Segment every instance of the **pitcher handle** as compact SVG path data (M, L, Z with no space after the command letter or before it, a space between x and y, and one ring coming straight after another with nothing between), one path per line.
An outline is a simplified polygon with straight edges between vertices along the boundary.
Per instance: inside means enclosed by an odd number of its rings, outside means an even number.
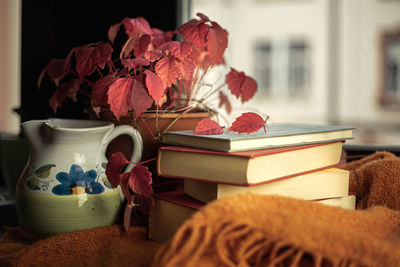
M126 125L119 125L109 132L109 133L105 138L102 145L101 152L104 156L105 158L106 151L109 144L109 143L117 137L121 135L127 135L131 137L133 142L132 155L129 161L132 162L136 163L140 162L140 160L142 156L143 147L143 143L142 138L139 132L134 128L130 126ZM133 167L131 164L129 167L128 165L128 170L132 168Z

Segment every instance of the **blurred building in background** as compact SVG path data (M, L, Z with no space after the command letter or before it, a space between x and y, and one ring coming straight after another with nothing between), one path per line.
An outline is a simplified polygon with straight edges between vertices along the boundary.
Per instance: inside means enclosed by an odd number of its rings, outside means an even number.
M169 29L176 18L179 25L200 11L229 31L229 42L226 58L227 65L254 77L259 85L259 91L255 98L244 106L238 101L233 101L236 113L232 114L232 118L245 111L256 111L265 117L269 115L271 121L293 121L352 125L356 127L356 142L364 144L400 145L400 0L178 0L164 5L179 9L176 14L169 10L161 10L163 16L154 12L152 5L142 3L143 9L128 10L122 15L118 4L112 12L106 4L101 9L110 14L104 24L109 25L118 21L117 16L143 16L150 19L151 25L163 25ZM40 4L47 8L38 7L44 15L37 16L30 1L14 0L0 0L0 108L0 132L19 132L19 116L11 109L33 102L33 107L51 110L44 104L39 104L32 100L38 92L36 88L37 77L50 58L61 56L53 54L57 51L64 56L67 52L61 51L59 38L65 38L65 33L48 21L66 24L52 13L73 5L68 1L44 1ZM102 33L106 31L98 25L99 20L88 18L89 21L97 21L95 29L81 16L73 33L68 32L72 41L88 35L87 30L81 29L85 25ZM221 68L211 79L210 84L222 80L225 69ZM22 31L23 41L21 39L21 16L30 22L23 25L32 27ZM37 36L46 41L36 43ZM20 55L21 45L26 56ZM21 90L26 96L21 98ZM88 2L87 8L92 8Z
M251 108L264 115L268 114L272 121L286 121L309 122L355 125L356 142L365 144L400 145L400 1L396 0L214 0L192 0L191 12L193 18L198 11L205 14L217 22L229 32L229 42L226 60L229 65L254 77L259 85L259 94L241 110L239 102L235 102L239 112Z

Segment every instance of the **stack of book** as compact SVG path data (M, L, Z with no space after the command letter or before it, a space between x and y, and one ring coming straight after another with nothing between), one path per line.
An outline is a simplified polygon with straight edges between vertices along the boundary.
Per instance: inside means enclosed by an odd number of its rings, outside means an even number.
M342 146L345 140L353 137L353 128L341 126L282 123L267 125L267 133L262 129L255 133L250 134L224 133L220 135L194 135L194 131L181 131L164 133L162 137L165 144L159 150L157 166L159 176L183 179L184 189L180 191L159 193L155 196L156 203L150 214L149 227L149 238L163 242L172 236L178 227L198 209L207 203L216 199L236 194L250 193L259 194L279 195L313 201L349 209L355 209L355 196L348 193L349 172L338 168L342 153Z

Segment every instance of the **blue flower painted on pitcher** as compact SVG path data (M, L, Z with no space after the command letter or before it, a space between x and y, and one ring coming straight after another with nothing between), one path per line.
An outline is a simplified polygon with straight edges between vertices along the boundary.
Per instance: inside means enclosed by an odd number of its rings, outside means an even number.
M104 192L104 187L99 183L95 181L97 174L95 170L90 170L86 172L83 171L82 167L76 164L73 164L70 169L69 173L61 172L57 173L56 178L61 184L59 184L52 188L52 192L57 195L68 195L85 193L90 194L98 194Z

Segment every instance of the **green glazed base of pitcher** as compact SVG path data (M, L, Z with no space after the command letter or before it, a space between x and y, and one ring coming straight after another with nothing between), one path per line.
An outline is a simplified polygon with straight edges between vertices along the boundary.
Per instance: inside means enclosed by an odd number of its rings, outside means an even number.
M92 195L87 193L65 196L59 196L51 194L40 194L26 190L17 190L16 199L17 213L19 221L21 227L30 231L41 234L55 234L87 229L96 227L112 225L117 221L120 216L121 206L122 206L120 190L116 189L99 194Z

